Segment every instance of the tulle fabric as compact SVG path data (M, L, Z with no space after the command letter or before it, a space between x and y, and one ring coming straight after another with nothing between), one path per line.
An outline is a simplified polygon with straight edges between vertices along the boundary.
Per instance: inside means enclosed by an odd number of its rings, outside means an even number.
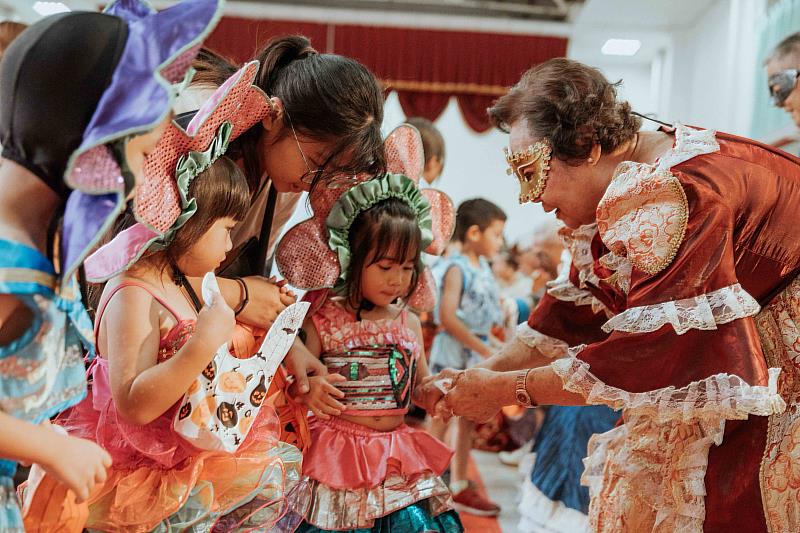
M425 472L441 475L449 464L453 452L445 445L424 431L403 425L392 431L382 432L339 419L324 420L312 419L310 426L312 444L303 466L303 474L331 488L344 489L371 488L381 484L389 473L395 473L407 478Z
M137 426L125 422L114 407L108 387L108 368L106 359L98 358L91 369L93 380L92 394L56 421L73 435L94 441L107 450L114 461L106 482L89 500L90 512L86 527L91 530L133 533L148 531L210 531L221 517L250 502L258 502L257 507L237 521L223 519L213 531L236 531L257 527L260 531L272 528L285 511L284 493L288 469L290 478L298 479L302 459L297 448L277 441L280 430L274 409L262 408L248 436L240 448L234 454L197 450L172 430L172 421L178 403L149 425ZM253 524L253 517L258 517L258 524Z

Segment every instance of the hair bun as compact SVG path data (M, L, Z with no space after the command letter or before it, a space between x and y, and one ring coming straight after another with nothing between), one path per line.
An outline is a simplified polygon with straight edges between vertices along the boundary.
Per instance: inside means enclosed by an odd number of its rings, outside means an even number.
M290 35L275 38L268 42L258 57L263 58L260 72L257 81L257 85L266 89L268 94L272 94L272 88L277 72L296 60L301 60L311 56L319 55L317 51L313 48L309 39L301 35Z

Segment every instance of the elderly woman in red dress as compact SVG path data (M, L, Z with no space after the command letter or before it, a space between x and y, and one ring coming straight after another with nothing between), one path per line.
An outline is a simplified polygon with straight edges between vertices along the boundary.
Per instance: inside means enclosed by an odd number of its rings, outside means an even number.
M508 347L478 368L434 376L427 388L429 405L440 399L434 384L450 390L437 405L438 412L483 420L505 404L607 405L623 412L619 426L590 440L582 481L591 490L590 522L594 530L607 532L682 531L800 531L800 279L800 159L750 140L680 124L654 132L639 131L640 121L626 102L617 102L615 88L596 69L561 58L534 67L489 111L497 126L511 134L508 161L522 188L521 200L540 203L568 226L562 233L573 259L569 281L554 284Z

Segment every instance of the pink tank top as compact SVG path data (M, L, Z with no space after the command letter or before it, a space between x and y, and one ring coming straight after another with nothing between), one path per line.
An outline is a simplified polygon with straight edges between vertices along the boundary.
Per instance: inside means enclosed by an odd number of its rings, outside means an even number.
M95 416L96 420L85 420L87 435L77 435L95 440L111 454L115 465L121 468L137 466L144 464L157 465L161 468L173 468L188 457L195 455L198 451L172 430L172 419L181 402L176 402L168 411L149 424L142 426L128 424L118 415L112 399L107 358L100 357L99 351L88 370L91 376L91 401L93 413L82 413L82 418ZM124 287L135 286L147 291L155 300L174 316L178 323L160 339L157 359L159 364L175 355L195 331L196 319L181 319L171 306L156 295L146 285L131 281L126 281L115 287L101 300L95 320L95 338L96 342L101 318L111 298Z
M335 385L346 394L340 401L347 407L343 414L358 416L401 415L408 411L413 388L417 361L420 354L420 348L417 336L407 325L407 311L403 310L397 319L367 320L358 321L355 315L336 302L328 298L311 317L319 335L322 345L321 359L330 372L342 375L348 380Z

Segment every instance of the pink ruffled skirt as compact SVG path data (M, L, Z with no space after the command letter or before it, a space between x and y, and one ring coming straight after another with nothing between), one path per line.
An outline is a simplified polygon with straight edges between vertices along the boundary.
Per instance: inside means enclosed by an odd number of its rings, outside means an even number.
M303 460L303 475L311 490L311 499L305 509L296 511L305 516L305 527L313 526L322 531L371 529L377 521L417 502L421 502L431 518L452 510L452 502L449 489L439 476L447 468L453 452L442 443L424 431L403 425L392 431L384 432L339 419L323 420L313 418L310 422L311 446Z
M383 432L336 418L329 420L312 419L310 423L311 440L312 444L304 459L302 474L331 488L342 489L370 488L381 484L391 473L407 478L427 472L439 476L448 466L453 453L446 445L422 430L403 425L392 431Z

